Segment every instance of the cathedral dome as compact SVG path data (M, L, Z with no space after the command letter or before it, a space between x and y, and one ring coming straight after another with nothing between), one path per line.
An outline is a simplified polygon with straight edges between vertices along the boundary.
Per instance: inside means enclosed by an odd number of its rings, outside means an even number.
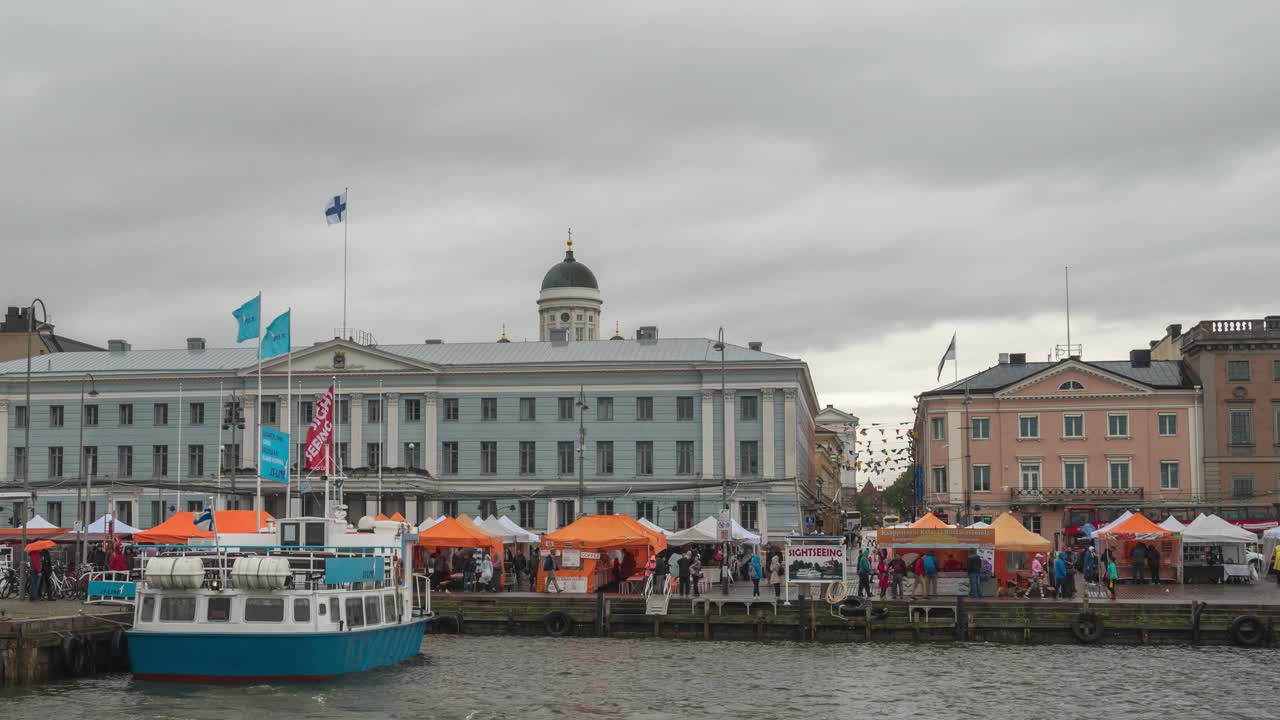
M548 270L543 279L541 289L545 290L557 288L582 288L599 289L597 281L592 271L583 263L575 261L573 249L566 250L565 259Z

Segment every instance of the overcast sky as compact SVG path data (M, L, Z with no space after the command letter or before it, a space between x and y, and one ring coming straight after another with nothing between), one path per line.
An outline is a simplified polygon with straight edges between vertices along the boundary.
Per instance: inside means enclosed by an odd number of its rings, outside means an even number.
M1042 357L1064 338L1063 265L1072 265L1073 339L1083 343L1086 359L1120 359L1176 322L1280 313L1277 193L1280 189L1279 3L1087 2L568 3L333 3L32 3L6 8L0 28L0 200L5 304L45 298L61 333L92 342L123 336L137 348L176 347L192 334L230 345L233 307L263 288L267 314L293 306L296 345L327 338L341 321L341 229L323 224L325 198L351 186L351 322L385 342L496 340L504 321L513 339L536 336L535 298L543 272L562 257L565 226L573 225L578 255L600 279L607 325L658 324L664 336L712 336L722 324L732 340L807 359L822 399L874 422L909 418L913 395L934 385L938 357L958 329L961 374L985 368L1004 350Z

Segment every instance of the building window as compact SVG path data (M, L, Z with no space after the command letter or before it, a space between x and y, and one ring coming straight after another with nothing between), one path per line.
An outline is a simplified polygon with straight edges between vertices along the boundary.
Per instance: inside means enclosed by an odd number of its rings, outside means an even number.
M1039 432L1038 415L1021 415L1019 418L1019 439L1038 439L1040 436Z
M482 441L480 444L480 458L481 474L492 475L497 473L497 441Z
M945 418L941 417L933 417L931 420L931 432L933 440L945 440Z
M130 446L119 446L117 450L117 476L121 478L129 478L133 476L133 448Z
M1020 463L1020 477L1021 489L1025 491L1037 491L1041 489L1041 467L1039 463Z
M156 426L163 426L168 425L168 403L158 403L153 405L153 424Z
M459 515L458 508L458 500L441 500L441 514L451 518L455 518Z
M92 405L85 405L84 410L83 423L87 426L97 426L99 423L99 409L98 405L94 404Z
M939 494L948 493L947 472L945 467L932 467L933 492Z
M1253 441L1251 408L1248 406L1228 407L1228 422L1231 445L1252 445Z
M346 468L351 467L351 459L349 451L349 442L340 442L336 444L336 459L338 467Z
M676 475L692 475L694 472L694 441L677 441L676 446Z
M575 399L572 397L560 397L558 400L558 416L560 421L574 420Z
M754 501L741 501L739 504L739 522L745 529L754 530L758 528L758 502Z
M1272 360L1273 374L1273 381L1280 382L1280 359Z
M62 447L50 447L48 450L48 477L54 479L63 477L64 470L63 465L64 453Z
M597 410L596 419L603 421L612 421L614 418L614 399L611 397L599 397L597 400Z
M972 465L972 475L973 491L978 492L989 492L991 489L991 482L990 465Z
M694 404L692 396L680 396L676 398L676 421L694 421Z
M557 443L558 471L559 475L566 475L574 473L574 457L575 453L574 442L570 441L561 441Z
M205 404L202 402L194 402L189 404L189 424L194 425L203 425L205 421Z
M405 466L409 468L422 469L420 446L416 443L403 443L403 455Z
M1084 438L1084 419L1083 415L1075 414L1073 415L1063 415L1063 438Z
M488 517L496 517L498 513L498 508L496 500L490 499L484 499L479 502L479 512L478 516L482 519Z
M1178 462L1164 461L1160 464L1161 489L1176 489L1179 487L1178 466Z
M29 414L27 406L15 406L14 410L15 414L15 428L24 428L27 426Z
M267 424L274 425L278 423L278 407L276 401L264 401L262 404L262 423Z
M1253 477L1245 475L1232 476L1232 493L1233 497L1252 497L1254 493L1253 488Z
M225 444L222 449L221 460L221 467L227 469L234 469L238 467L241 453L239 444Z
M60 428L64 426L64 421L65 417L64 406L60 405L51 405L49 412L49 426L52 428Z
M481 398L481 417L482 421L496 421L498 416L497 409L497 398Z
M82 455L83 468L81 474L91 477L96 477L98 474L98 448L87 446L83 448L83 457Z
M457 398L444 398L443 403L444 421L459 421L459 402Z
M1177 434L1177 415L1163 413L1158 415L1158 431L1160 436L1173 436Z
M536 505L534 500L518 500L518 513L519 523L521 527L526 529L535 525L535 515Z
M1024 527L1031 532L1038 534L1041 532L1041 516L1038 514L1030 514L1022 516L1021 520Z
M27 474L26 447L14 447L14 476L16 479L27 480Z
M367 407L365 422L372 424L376 424L381 422L382 412L382 401L378 398L371 398L366 401L366 409Z
M382 467L381 450L381 443L366 443L366 458L365 467L376 468Z
M459 447L456 441L442 442L441 474L454 475L458 474L459 452Z
M739 465L738 472L740 476L747 477L759 476L759 443L756 441L740 441Z
M204 473L204 445L188 445L188 459L187 476L192 477L201 477Z
M1064 484L1064 488L1070 490L1081 490L1085 489L1085 463L1081 462L1067 462L1063 464Z
M1110 462L1109 468L1110 480L1110 488L1114 490L1130 489L1130 463L1127 461Z
M519 444L519 471L521 475L532 475L536 473L536 443L532 441L521 441Z
M536 398L530 397L524 397L519 400L520 421L536 421Z
M1083 391L1085 388L1081 383L1075 380L1069 380L1062 383L1059 387L1059 391Z
M990 421L988 417L975 417L971 419L972 439L979 440L985 440L990 439Z
M641 476L653 475L653 441L638 441L635 448L636 458L636 475Z
M119 424L122 426L131 426L133 423L133 404L119 404Z
M676 530L682 530L687 529L693 525L694 521L694 503L691 501L678 501L675 503L676 523Z
M738 402L740 410L738 418L742 421L754 421L758 419L759 415L759 398L755 395L739 395Z
M152 477L157 478L168 477L168 445L154 445L152 457L153 463L153 468Z
M596 500L596 515L614 515L614 500Z
M1248 360L1227 360L1227 380L1230 382L1248 382L1251 376L1250 369L1250 364Z
M596 468L597 475L612 475L614 471L614 447L612 441L597 441Z
M407 422L421 422L421 412L422 404L421 399L415 398L407 398L403 400L403 408L404 420Z
M301 423L308 426L313 420L314 416L314 401L300 401L299 408Z
M557 527L564 527L574 522L576 516L574 500L556 500Z
M47 502L46 509L45 519L57 527L62 527L62 502ZM90 519L91 523L94 519Z
M133 525L132 511L133 502L126 500L116 502L115 515L115 519L128 525Z
M1129 436L1128 419L1128 415L1123 413L1108 414L1108 437L1119 438L1125 438Z
M350 400L346 398L339 400L337 404L338 412L338 425L350 425Z
M578 341L583 341L585 338L585 328L579 327L575 329L575 339ZM579 316L579 321L581 318Z
M653 522L654 518L654 505L653 501L643 500L636 501L636 510L635 517L638 519L644 519Z
M636 420L641 421L649 421L653 420L653 397L636 397Z

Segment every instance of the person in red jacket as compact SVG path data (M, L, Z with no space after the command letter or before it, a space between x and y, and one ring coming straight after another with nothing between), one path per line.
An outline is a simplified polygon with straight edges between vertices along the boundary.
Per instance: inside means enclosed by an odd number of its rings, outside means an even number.
M127 562L123 554L121 545L117 544L114 548L112 553L109 558L108 563L109 570L122 572L128 570Z
M29 551L31 567L30 588L29 599L34 602L39 600L41 596L41 560L39 551Z

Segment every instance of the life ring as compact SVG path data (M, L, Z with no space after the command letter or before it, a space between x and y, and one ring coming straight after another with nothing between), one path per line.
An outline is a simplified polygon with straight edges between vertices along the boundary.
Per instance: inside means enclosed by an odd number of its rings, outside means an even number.
M113 633L110 640L109 647L111 657L120 660L126 658L128 654L128 636L126 631L122 628L117 628Z
M1266 636L1266 625L1257 615L1246 614L1235 617L1229 626L1229 633L1232 640L1235 644L1246 647L1255 647L1261 645Z
M455 616L443 615L435 618L431 625L435 634L442 634L448 632L454 634L458 634L459 625L458 620Z
M549 636L556 637L560 637L572 632L574 625L574 621L568 614L562 611L556 610L548 613L544 616L544 626Z
M82 671L80 651L80 639L74 636L67 636L62 639L60 646L60 657L64 673L70 677L77 677Z
M824 599L831 605L837 605L842 603L848 596L848 590L846 586L843 582L834 582L829 585L824 595Z
M1102 636L1104 625L1102 618L1096 613L1079 613L1072 621L1071 630L1073 636L1079 643L1090 644L1099 640Z

